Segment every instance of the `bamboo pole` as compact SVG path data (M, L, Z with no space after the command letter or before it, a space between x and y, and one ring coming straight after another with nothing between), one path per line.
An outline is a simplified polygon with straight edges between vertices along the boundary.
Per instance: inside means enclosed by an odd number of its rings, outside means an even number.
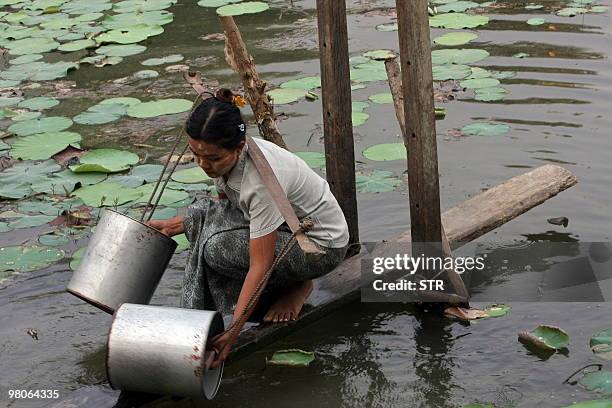
M322 86L322 98L327 180L334 195L338 201L348 223L351 244L359 243L358 218L355 179L355 165L351 102L350 69L348 58L348 37L346 13L346 5L344 1L317 0L319 43Z
M276 124L273 106L266 93L267 83L260 79L252 56L249 54L240 32L232 16L219 16L220 22L224 30L226 39L225 44L225 52L226 60L231 67L240 75L246 94L248 100L254 113L260 134L264 139L272 142L286 149L288 149Z

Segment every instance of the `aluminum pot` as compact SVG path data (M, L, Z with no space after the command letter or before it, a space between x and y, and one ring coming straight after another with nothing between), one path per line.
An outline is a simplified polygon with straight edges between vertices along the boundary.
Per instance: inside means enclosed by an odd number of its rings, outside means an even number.
M174 240L143 223L111 209L104 209L101 217L80 263L67 288L68 292L111 314L123 303L148 304L178 244Z
M117 389L167 395L213 398L218 390L223 370L223 365L213 370L205 369L205 353L206 347L213 337L224 330L223 320L220 312L123 303L115 313L108 337L106 364L107 376L112 388Z

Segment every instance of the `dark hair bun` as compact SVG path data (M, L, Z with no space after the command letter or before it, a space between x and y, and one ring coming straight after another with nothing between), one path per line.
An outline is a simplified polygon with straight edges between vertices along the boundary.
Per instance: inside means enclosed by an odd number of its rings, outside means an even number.
M222 102L233 104L233 100L234 96L233 92L229 89L225 88L221 88L216 92L215 97L216 99Z

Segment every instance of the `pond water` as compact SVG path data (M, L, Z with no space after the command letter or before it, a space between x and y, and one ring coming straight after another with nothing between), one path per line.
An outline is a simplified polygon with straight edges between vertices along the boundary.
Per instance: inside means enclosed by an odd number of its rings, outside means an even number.
M590 363L606 363L594 357L587 344L591 335L612 325L612 303L513 303L509 316L467 324L393 304L353 304L227 367L219 394L214 401L202 404L166 398L146 405L151 407L234 406L348 406L459 407L471 402L490 403L498 407L562 407L577 401L601 398L599 394L561 383L574 371ZM538 166L551 163L563 165L580 179L576 186L481 238L482 242L503 247L540 241L585 242L609 240L612 222L610 183L610 101L612 97L612 27L609 12L564 17L553 14L570 2L542 0L543 9L525 9L526 1L500 0L489 7L476 9L475 14L489 16L490 22L473 30L479 38L458 48L484 48L491 56L468 65L517 74L500 80L506 98L492 102L476 101L471 91L454 92L455 99L435 106L447 108L446 118L437 122L441 201L446 210L485 189ZM41 270L11 275L0 281L0 356L2 401L13 407L45 405L40 401L6 401L6 389L58 389L62 399L92 395L87 407L108 407L116 397L107 385L104 367L104 346L111 318L64 292L71 275L69 255L61 261ZM62 102L44 113L48 116L74 116L105 98L128 95L145 100L167 98L194 98L178 72L165 72L164 66L143 67L140 60L180 53L192 69L200 70L210 83L236 87L239 81L223 60L223 41L199 38L220 31L213 8L198 7L194 1L180 1L169 9L175 15L163 34L146 39L147 50L103 69L85 65L62 79L42 83L42 88L25 91L27 96L54 95ZM236 18L262 77L274 86L291 79L319 74L315 1L272 2L270 11ZM404 161L371 161L361 151L376 144L401 142L392 105L371 103L364 111L370 115L365 124L355 127L355 153L359 171L388 170L403 181L395 191L379 194L359 193L360 237L366 242L386 239L409 228L407 191ZM148 119L125 118L102 126L74 125L71 129L82 134L84 148L110 147L132 151L149 164L166 154L185 114ZM382 48L398 51L397 33L378 31L375 26L394 22L393 1L353 0L347 3L351 57ZM323 152L320 103L302 101L276 107L281 132L291 150ZM563 327L571 337L570 352L543 359L525 349L516 339L516 334L544 323ZM176 254L151 303L178 307L185 253ZM267 368L264 361L277 349L296 348L315 351L317 359L308 369ZM0 233L0 246L35 244L39 235L52 229L45 226ZM464 136L455 130L479 120L510 126L501 136ZM368 101L368 96L389 91L386 81L372 81L353 91L353 101ZM160 72L158 78L134 81L119 80L149 67ZM60 247L68 254L86 245L86 236ZM546 222L551 217L568 217L566 228ZM1 211L15 210L14 201L2 201ZM26 334L29 327L38 329L38 342ZM67 59L58 53L49 53L47 61ZM541 17L546 23L532 26L526 20ZM432 29L432 39L449 30ZM0 119L1 130L12 122Z

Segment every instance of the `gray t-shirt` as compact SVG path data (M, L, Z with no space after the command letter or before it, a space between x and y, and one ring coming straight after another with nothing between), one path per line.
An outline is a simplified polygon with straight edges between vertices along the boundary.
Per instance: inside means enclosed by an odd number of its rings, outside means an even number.
M314 222L314 227L307 234L313 241L324 247L331 248L340 248L347 245L349 238L348 227L343 213L337 201L331 192L328 183L309 167L301 158L271 142L260 139L254 139L268 161L279 182L286 194L298 218L310 217ZM250 221L250 239L261 237L274 231L285 221L266 188L247 152L248 147L245 145L235 166L229 173L227 183L222 176L214 179L217 190L226 194L228 198L241 210L246 220Z

